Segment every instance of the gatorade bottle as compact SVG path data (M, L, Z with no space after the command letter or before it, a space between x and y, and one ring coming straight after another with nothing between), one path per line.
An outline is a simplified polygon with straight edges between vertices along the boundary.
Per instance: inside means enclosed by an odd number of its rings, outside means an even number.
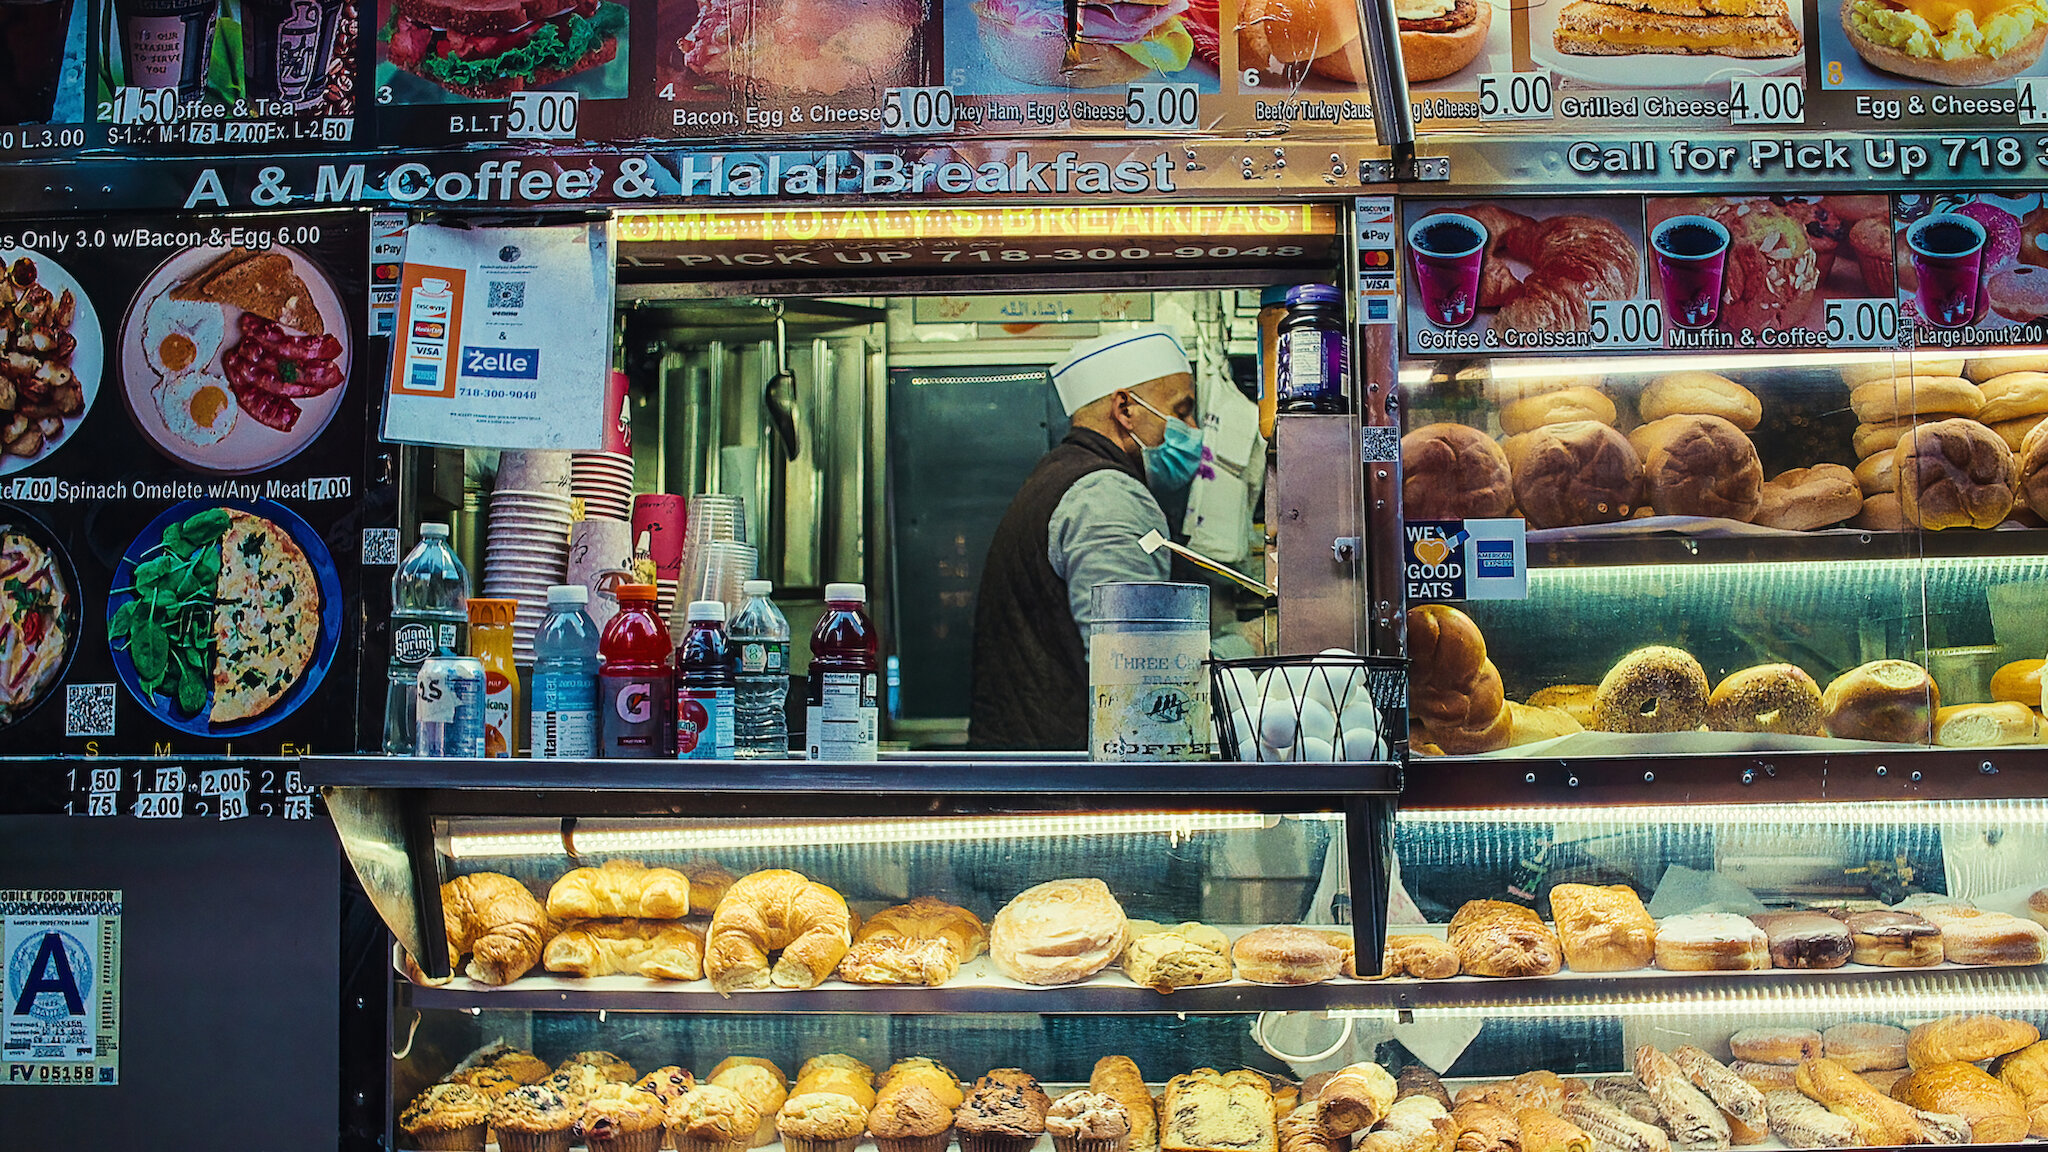
M518 600L475 598L468 601L470 654L482 663L486 676L484 699L486 757L511 757L516 751L516 718L520 713L520 681L513 654L513 626L518 606Z
M421 665L431 656L463 656L468 650L466 642L468 573L449 546L449 525L442 523L424 523L419 527L420 541L399 565L392 579L392 610L390 620L390 654L383 745L387 755L408 756L415 752L415 694Z
M873 761L878 758L877 637L865 610L865 586L858 583L831 583L826 587L826 609L811 636L812 665L807 703L807 757L812 760L841 761Z
M669 661L671 650L667 628L656 618L657 586L650 584L627 584L618 587L619 612L608 622L599 645L603 664L599 682L600 755L607 758L655 758L673 756L675 688Z
M534 662L530 683L532 757L580 759L596 757L598 724L597 695L600 666L598 630L584 609L590 593L587 587L580 585L558 585L548 588L548 614L534 636Z
M727 606L720 600L699 600L687 604L687 630L677 651L676 754L683 759L733 759L734 748L735 661L724 626Z

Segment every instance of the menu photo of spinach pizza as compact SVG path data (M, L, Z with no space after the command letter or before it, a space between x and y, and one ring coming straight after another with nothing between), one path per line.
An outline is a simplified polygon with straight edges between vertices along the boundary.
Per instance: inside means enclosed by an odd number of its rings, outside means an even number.
M137 702L164 723L195 736L231 737L258 731L281 720L312 695L332 661L340 635L341 597L332 557L313 529L288 509L271 501L190 501L168 509L149 524L122 556L108 603L107 632L117 675Z
M19 509L0 504L0 731L18 722L55 692L75 651L79 629L80 603L77 578L67 557L48 528Z

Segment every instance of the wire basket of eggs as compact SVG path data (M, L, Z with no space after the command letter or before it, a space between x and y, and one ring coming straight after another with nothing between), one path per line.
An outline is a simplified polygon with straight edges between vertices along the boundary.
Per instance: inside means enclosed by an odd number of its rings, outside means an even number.
M1405 755L1407 738L1408 671L1405 659L1358 655L1342 648L1311 655L1283 655L1210 661L1213 714L1223 760L1245 762L1337 761L1389 761Z

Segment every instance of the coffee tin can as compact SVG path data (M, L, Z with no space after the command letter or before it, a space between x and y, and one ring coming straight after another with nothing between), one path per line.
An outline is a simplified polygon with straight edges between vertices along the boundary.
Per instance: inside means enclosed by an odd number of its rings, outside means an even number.
M415 703L417 731L415 755L422 757L483 757L485 753L486 670L478 658L463 656L433 656L423 662L418 675Z
M1090 661L1090 759L1097 761L1191 761L1212 759L1215 746L1208 670L1210 593L1205 585L1167 582L1119 582L1095 585L1091 590Z

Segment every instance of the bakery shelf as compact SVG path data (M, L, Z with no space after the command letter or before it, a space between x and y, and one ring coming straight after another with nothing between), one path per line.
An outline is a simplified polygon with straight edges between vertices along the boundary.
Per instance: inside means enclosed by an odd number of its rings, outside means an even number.
M1577 539L1533 540L1526 546L1530 569L1622 566L1797 562L1832 562L1903 558L1968 559L2048 554L2048 529L1952 530L1922 533L1859 532L1846 530L1772 535L1686 536L1675 535L1605 536Z
M1699 755L1584 757L1419 757L1400 800L1403 810L1496 808L1506 806L1702 805L1736 803L1826 803L1909 800L2018 800L2048 796L2048 747L1954 749L1899 745L1895 751L1722 753Z

